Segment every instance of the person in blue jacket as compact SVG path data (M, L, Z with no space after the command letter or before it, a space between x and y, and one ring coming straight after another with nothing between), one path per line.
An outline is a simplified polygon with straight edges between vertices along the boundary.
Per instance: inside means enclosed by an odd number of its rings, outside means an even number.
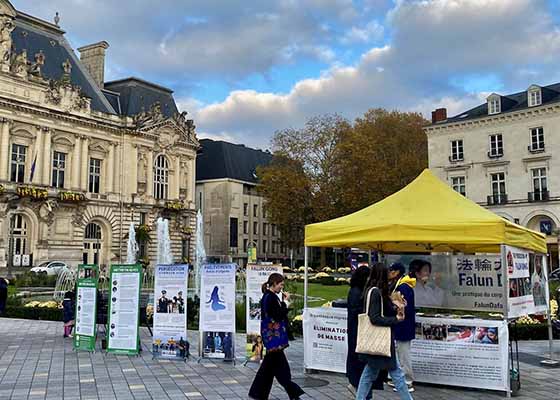
M389 278L393 283L392 292L400 292L406 301L405 312L405 318L401 323L395 326L395 330L396 352L408 386L410 392L414 392L413 382L414 376L410 354L411 343L415 336L415 307L414 288L416 285L416 279L414 273L414 266L411 262L412 272L405 275L405 268L403 264L399 263L394 263L389 268Z

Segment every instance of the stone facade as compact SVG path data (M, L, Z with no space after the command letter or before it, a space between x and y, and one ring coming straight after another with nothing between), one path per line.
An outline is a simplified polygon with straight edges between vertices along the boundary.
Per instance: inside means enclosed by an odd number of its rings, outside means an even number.
M196 152L199 146L192 121L185 118L186 113L164 112L158 102L134 115L128 115L112 107L101 90L98 71L91 77L75 56L57 26L19 13L6 1L0 0L0 50L4 55L0 60L0 276L5 275L11 247L17 265L29 257L33 266L49 260L61 260L73 266L83 262L97 262L103 267L126 260L127 235L130 223L141 224L149 231L152 239L141 246L145 256L153 264L155 260L155 220L162 216L170 219L172 250L176 261L192 257L196 224L194 200ZM17 25L17 40L27 40L38 34L51 39L50 45L59 52L68 51L68 60L58 65L48 66L59 74L58 78L50 77L42 71L51 61L48 48L35 53L35 62L29 61L24 49L16 47L12 32ZM12 272L16 273L26 269L15 265ZM84 86L80 87L73 82L81 78ZM117 95L112 92L113 100L118 101Z
M210 180L197 181L196 188L196 196L197 208L201 209L203 214L206 252L208 258L220 262L234 262L242 266L246 266L248 258L247 249L251 246L257 246L257 261L289 263L290 257L290 251L280 244L280 234L276 227L268 221L266 214L265 201L257 192L256 184L227 178ZM301 250L294 252L294 260L302 256Z
M558 265L558 230L560 223L560 159L556 150L560 150L558 138L560 126L560 104L556 102L543 103L528 106L526 102L515 110L501 111L469 118L469 112L450 119L437 120L425 129L428 138L429 166L431 170L457 190L463 192L470 199L511 221L547 234L550 255L549 264L555 269ZM488 98L490 102L499 95L494 95ZM520 94L508 97L521 98ZM537 86L531 86L529 93Z

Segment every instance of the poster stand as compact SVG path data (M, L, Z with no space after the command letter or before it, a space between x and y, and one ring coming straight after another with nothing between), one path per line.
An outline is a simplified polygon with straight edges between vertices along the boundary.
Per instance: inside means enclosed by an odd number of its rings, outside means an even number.
M99 270L97 265L89 265L79 264L76 286L77 289L75 309L76 323L76 328L73 340L73 351L86 351L91 353L95 352L96 341L97 337L97 295Z

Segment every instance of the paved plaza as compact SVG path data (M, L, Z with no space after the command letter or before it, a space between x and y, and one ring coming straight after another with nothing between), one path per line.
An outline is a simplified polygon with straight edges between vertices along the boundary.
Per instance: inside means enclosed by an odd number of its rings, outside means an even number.
M239 361L236 365L206 360L198 364L194 358L186 363L161 360L153 360L149 351L151 338L147 329L142 327L142 343L143 351L139 357L109 355L100 350L100 340L98 340L98 351L92 354L73 352L71 340L62 338L62 323L56 322L7 319L0 319L0 399L116 399L120 400L163 399L247 399L247 393L257 367L256 363L243 366L244 335L238 335L237 350ZM541 367L538 363L548 348L546 342L526 342L520 344L521 360L522 391L518 399L560 399L560 391L557 382L560 370ZM352 398L346 388L347 382L343 375L321 373L303 376L303 342L299 340L293 343L288 351L293 373L299 383L303 385L307 393L306 399L331 399L336 400ZM419 385L413 398L430 400L451 399L496 399L505 398L502 393ZM397 395L388 390L376 393L376 399L397 399ZM286 394L275 384L271 399L287 399ZM197 352L196 332L189 332L193 353Z

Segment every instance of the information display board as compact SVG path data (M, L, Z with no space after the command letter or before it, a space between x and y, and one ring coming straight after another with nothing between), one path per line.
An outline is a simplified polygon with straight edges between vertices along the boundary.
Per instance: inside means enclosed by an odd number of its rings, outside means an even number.
M76 320L76 327L73 342L74 349L93 352L95 350L97 327L96 321L97 309L98 268L98 265L86 265L80 264L78 267L76 302L76 308L75 312Z
M536 313L535 304L535 300L533 294L533 287L531 283L530 265L530 256L529 252L510 246L503 246L508 279L508 318L516 318L525 315Z
M113 353L134 355L139 353L139 318L140 296L142 277L142 266L139 264L135 265L112 265L110 272L110 285L108 315L108 323L107 336L108 344L107 351Z

